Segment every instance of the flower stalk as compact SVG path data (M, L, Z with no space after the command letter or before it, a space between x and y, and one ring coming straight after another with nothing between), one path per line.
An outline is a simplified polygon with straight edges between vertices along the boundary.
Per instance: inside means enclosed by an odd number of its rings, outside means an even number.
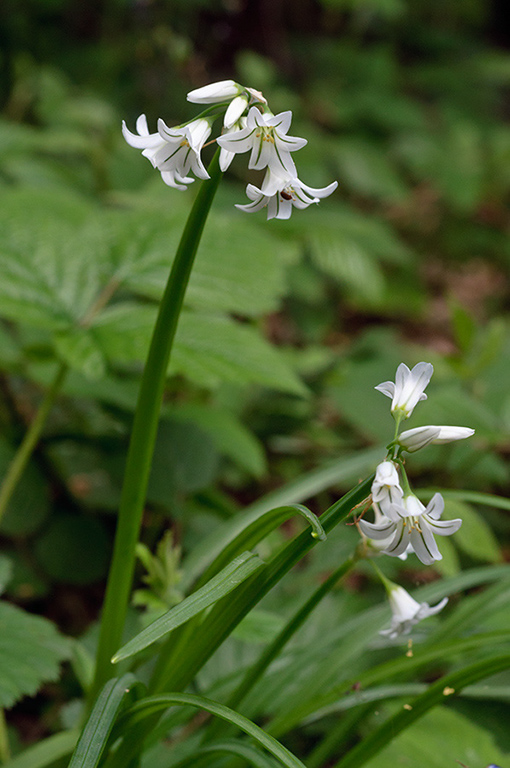
M185 294L195 257L209 211L222 174L218 164L218 151L210 163L208 170L210 178L202 184L190 213L181 239L160 306L145 367L143 372L126 463L113 556L109 574L103 610L94 681L90 693L90 701L93 701L98 691L116 670L109 660L120 645L130 593L135 562L135 550L139 535L149 476L170 355Z

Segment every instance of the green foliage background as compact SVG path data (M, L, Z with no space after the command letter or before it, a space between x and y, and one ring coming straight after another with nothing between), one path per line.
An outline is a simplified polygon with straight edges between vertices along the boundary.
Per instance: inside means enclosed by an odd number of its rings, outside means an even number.
M392 377L399 362L433 361L436 374L412 424L465 424L477 429L471 444L430 448L412 458L414 484L509 496L510 364L508 199L510 190L509 57L500 24L501 4L472 0L342 0L258 2L199 0L75 3L64 0L6 0L0 9L1 53L0 186L0 473L5 469L59 364L69 368L59 400L0 528L2 546L0 623L13 629L5 654L5 671L20 648L18 634L35 642L21 654L39 660L16 684L0 682L0 705L9 707L46 684L36 700L24 700L11 712L13 742L48 733L77 722L77 700L86 679L113 533L126 448L140 374L155 313L195 190L181 194L165 187L146 161L124 143L118 126L145 111L152 127L160 116L170 125L190 118L195 110L184 98L189 89L230 76L265 93L274 111L294 110L293 132L310 140L297 159L301 179L315 187L339 179L336 195L282 223L236 211L250 177L241 162L233 164L215 201L188 292L171 365L144 523L144 545L136 600L146 614L132 613L133 627L178 599L217 532L244 506L298 478L311 478L291 501L306 501L318 513L375 465L373 446L387 442L392 420L374 385ZM385 661L392 650L375 645L366 627L383 624L379 590L368 570L327 599L247 702L246 715L276 724L292 749L313 759L314 749L350 708L345 695L346 659L361 677L370 653ZM430 737L445 723L436 710L402 736L372 765L444 765L459 760L473 766L508 760L508 673L500 673L490 717L480 718L481 691L448 708L449 751L440 763ZM347 555L356 540L355 530L345 526L310 556L307 566L268 596L259 612L244 622L199 675L200 691L222 699L301 599ZM448 516L465 520L454 541L444 540L436 574L455 579L463 568L500 568L510 551L508 510L450 494ZM508 630L508 575L503 588L467 632ZM422 568L390 562L387 571L411 588L430 576ZM293 520L259 547L262 556L298 530ZM156 565L149 554L170 527L174 537ZM168 755L159 744L146 764L167 766ZM309 695L292 719L295 691ZM59 662L74 659L55 686ZM443 670L439 661L422 679L429 681ZM279 713L289 710L288 724L278 726ZM350 739L367 729L362 719Z

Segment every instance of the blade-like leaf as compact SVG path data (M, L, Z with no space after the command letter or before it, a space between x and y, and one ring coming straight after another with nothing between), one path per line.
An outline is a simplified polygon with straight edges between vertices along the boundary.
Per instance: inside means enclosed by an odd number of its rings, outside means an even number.
M202 709L218 717L231 723L250 736L288 768L305 768L304 764L273 737L244 716L225 706L204 697L191 694L170 693L145 698L131 707L119 724L119 732L130 729L138 723L174 705L185 705Z
M200 612L231 592L264 564L258 556L251 553L245 552L228 565L205 585L151 624L119 650L112 659L113 664L131 656L160 639L172 630L186 622Z
M124 703L126 696L134 686L139 684L133 674L127 674L119 678L113 678L105 685L98 697L93 709L77 744L68 768L95 768L98 764L115 722Z
M79 730L72 730L55 734L28 748L24 751L5 764L4 768L44 768L49 765L53 765L55 761L70 755L75 746L79 736Z

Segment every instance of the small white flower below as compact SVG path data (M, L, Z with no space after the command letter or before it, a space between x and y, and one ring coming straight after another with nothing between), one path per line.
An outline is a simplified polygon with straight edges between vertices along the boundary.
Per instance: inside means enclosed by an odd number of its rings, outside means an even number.
M413 626L422 620L440 612L448 602L448 598L443 598L436 606L431 606L427 603L418 603L404 588L392 583L392 585L389 589L389 599L392 612L391 627L381 631L380 634L388 637L391 639L395 639L401 635L409 634Z
M280 177L269 170L260 189L251 184L246 187L246 194L252 202L245 205L236 204L237 209L247 212L256 212L267 206L267 219L287 219L291 216L293 207L299 209L303 209L313 204L319 203L321 198L328 196L336 189L337 185L336 181L323 188L312 188L305 184L295 177Z

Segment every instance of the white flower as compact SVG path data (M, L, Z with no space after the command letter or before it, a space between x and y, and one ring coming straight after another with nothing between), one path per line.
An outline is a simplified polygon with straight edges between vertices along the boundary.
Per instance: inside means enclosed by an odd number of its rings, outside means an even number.
M401 503L396 503L388 506L383 519L378 522L372 523L360 519L358 524L363 534L369 538L377 540L391 539L389 545L383 550L385 554L397 557L406 552L410 543L414 552L423 564L429 565L442 558L433 535L448 536L456 532L462 524L462 520L458 519L443 521L439 520L444 510L444 501L440 493L436 493L426 507L412 494L405 496Z
M448 602L448 598L444 598L436 605L431 607L427 602L419 603L403 588L393 583L389 590L389 599L392 612L392 617L390 629L382 630L380 634L388 637L394 639L401 635L409 634L413 626L422 620L441 611Z
M253 106L248 112L246 128L218 137L217 141L220 147L236 154L252 150L248 167L255 170L261 170L268 167L275 173L281 176L288 176L295 178L297 174L294 162L291 157L290 153L299 149L306 145L308 140L287 135L291 123L292 111L283 112L275 116L269 113L262 114L257 107Z
M384 461L377 466L375 477L371 488L372 498L384 515L388 507L396 503L401 503L403 499L403 491L400 485L399 477L396 465L390 461Z
M266 105L267 101L261 92L251 88L246 88L232 80L224 80L204 86L200 88L193 90L187 94L188 101L195 103L205 104L226 102L232 100L226 111L224 119L224 127L231 128L241 117L250 104L258 103Z
M428 425L404 431L399 435L398 440L399 445L407 451L412 452L416 451L428 444L443 444L467 438L473 435L475 430L467 427L443 426Z
M432 364L424 362L420 362L411 370L402 362L397 369L395 383L391 381L383 382L374 388L392 399L391 409L392 413L399 412L406 418L410 416L414 408L419 401L427 399L424 391L430 380L433 373L433 368Z
M168 128L162 119L158 120L158 133L149 134L145 115L141 115L137 120L136 127L138 134L131 133L123 122L122 130L125 140L132 146L143 150L142 154L149 159L153 166L160 171L164 182L170 186L183 190L189 184L193 182L193 178L187 176L189 170L199 178L206 180L209 176L200 158L200 152L211 131L211 124L208 119L200 118L180 127Z
M372 539L368 538L362 533L363 538L367 547L366 554L368 556L384 554L386 549L391 543L393 539L393 532L385 539ZM378 505L374 502L373 506L374 518L374 523L380 523L387 519L379 509ZM407 560L408 554L414 552L410 543L406 550L397 557L403 561Z
M319 203L321 198L328 196L336 189L337 185L336 181L323 188L312 188L302 182L296 177L280 177L269 169L260 189L251 184L246 187L246 195L254 202L244 205L236 204L237 208L246 212L256 212L267 206L267 219L277 218L282 219L290 218L293 207L303 209L314 203Z

